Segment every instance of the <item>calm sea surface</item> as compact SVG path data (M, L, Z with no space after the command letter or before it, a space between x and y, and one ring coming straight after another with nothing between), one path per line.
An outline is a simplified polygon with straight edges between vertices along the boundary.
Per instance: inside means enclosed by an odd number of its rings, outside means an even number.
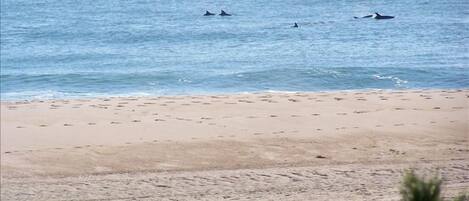
M370 89L447 88L469 88L469 0L432 1L428 0L376 1L345 0L341 1L291 0L240 0L234 1L212 0L114 0L1 0L1 98L5 100L132 95L161 95L280 91L302 91ZM357 19L352 17L367 15L373 12L397 16L391 20ZM205 9L218 14L221 8L234 15L228 17L214 16L204 17ZM294 22L299 23L299 28L291 28Z

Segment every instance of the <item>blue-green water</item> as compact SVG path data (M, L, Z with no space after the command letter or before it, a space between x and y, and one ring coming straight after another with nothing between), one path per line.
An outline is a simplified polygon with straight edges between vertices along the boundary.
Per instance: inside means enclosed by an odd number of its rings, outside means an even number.
M418 0L388 1L317 1L295 0L291 1L269 0L250 1L130 0L83 0L79 1L63 0L1 0L1 99L22 99L136 95L159 95L252 92L273 90L284 91L348 90L352 89L465 88L469 87L469 0L428 1ZM393 15L397 17L391 20L355 19L352 16L362 16L376 11L384 15ZM221 8L234 15L229 17L214 16L204 17L205 9L219 14ZM299 28L291 28L294 22L298 22Z

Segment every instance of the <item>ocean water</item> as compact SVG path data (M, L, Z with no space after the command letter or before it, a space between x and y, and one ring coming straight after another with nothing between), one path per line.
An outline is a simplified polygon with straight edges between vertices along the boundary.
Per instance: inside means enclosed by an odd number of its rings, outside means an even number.
M429 88L469 88L469 0L448 0L442 1L420 0L387 1L349 0L336 1L312 0L240 0L236 1L218 0L79 0L1 0L1 56L0 91L2 100L135 95L163 95L229 93L269 91L302 91ZM357 19L352 17L368 15L373 12L396 16L391 20ZM202 17L206 10L219 14L221 8L234 15L228 17L216 16ZM299 23L299 28L291 28L294 22Z

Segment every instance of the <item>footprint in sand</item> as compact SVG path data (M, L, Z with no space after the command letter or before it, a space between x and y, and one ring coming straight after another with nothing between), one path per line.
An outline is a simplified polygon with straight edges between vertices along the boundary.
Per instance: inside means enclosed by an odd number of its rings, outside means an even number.
M364 110L360 110L358 111L354 111L354 113L359 114L368 113L369 111Z
M337 113L337 115L347 115L347 113Z
M62 125L64 126L72 126L72 124L65 123L65 124Z
M338 101L344 100L344 98L334 97L335 100Z
M15 128L25 128L22 126L18 126Z
M156 119L153 121L166 121L163 119Z
M93 122L89 122L91 123L88 123L88 125L95 125L97 124Z
M42 127L47 127L47 125L43 124L38 126Z
M275 117L279 117L276 115L271 115L269 116L274 118Z
M120 122L116 122L112 121L114 122L110 122L110 124L120 124Z
M321 114L315 113L311 114L314 116L319 116Z
M253 133L253 135L262 135L262 133Z
M398 124L394 124L394 126L404 126L406 124L400 123Z
M132 122L141 122L141 120L132 120Z
M442 109L439 107L433 107L433 109Z
M293 99L288 99L288 101L293 102L299 102L299 100Z

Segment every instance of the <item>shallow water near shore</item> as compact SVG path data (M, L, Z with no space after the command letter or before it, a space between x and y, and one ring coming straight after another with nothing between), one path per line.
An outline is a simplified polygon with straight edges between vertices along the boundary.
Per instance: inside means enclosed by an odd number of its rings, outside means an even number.
M52 1L1 1L1 68L0 79L2 100L130 95L165 95L211 93L229 93L267 91L301 91L375 89L443 88L469 88L468 54L469 18L469 3L463 0L437 1L408 1L390 2L346 1L338 2L316 1L176 1ZM373 12L397 16L391 20L357 19L352 17L366 15ZM234 15L229 17L214 16L206 17L202 16L206 9L217 14L221 8ZM299 23L299 29L291 28L294 22Z

